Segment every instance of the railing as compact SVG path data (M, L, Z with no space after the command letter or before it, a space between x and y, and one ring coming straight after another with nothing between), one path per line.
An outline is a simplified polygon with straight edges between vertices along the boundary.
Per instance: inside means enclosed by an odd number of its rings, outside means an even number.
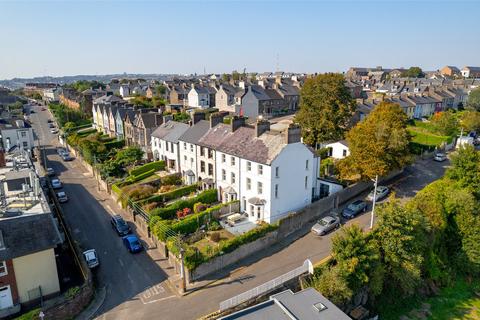
M248 301L254 298L272 291L287 282L307 272L311 274L313 273L313 266L311 261L308 258L303 264L303 265L282 275L254 288L229 299L221 302L220 305L220 311L224 311Z

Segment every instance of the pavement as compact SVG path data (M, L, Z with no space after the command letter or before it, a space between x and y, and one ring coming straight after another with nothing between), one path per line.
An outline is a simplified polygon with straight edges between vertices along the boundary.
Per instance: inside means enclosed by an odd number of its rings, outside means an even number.
M105 192L99 192L95 181L78 161L63 162L53 148L59 141L48 131L47 122L50 112L37 110L31 117L33 124L41 143L47 145L49 166L53 167L58 174L70 199L64 206L66 218L74 227L72 236L84 249L95 248L99 254L101 266L95 274L98 287L107 287L105 300L96 313L97 319L196 319L217 310L220 302L270 280L299 266L308 258L315 264L330 255L332 233L321 237L308 233L295 241L288 238L257 254L244 260L239 264L224 270L195 285L202 288L183 296L178 295L167 280L167 275L174 272L165 260L143 235L138 233L147 248L146 252L134 255L130 254L123 246L120 239L110 227L109 219L111 215L122 211ZM441 177L449 162L438 163L431 160L420 160L404 170L403 174L390 185L398 198L405 200L411 197L429 183ZM368 212L346 222L350 224L355 223L366 229L371 221ZM135 224L130 224L136 233ZM366 194L362 194L357 198L364 198Z

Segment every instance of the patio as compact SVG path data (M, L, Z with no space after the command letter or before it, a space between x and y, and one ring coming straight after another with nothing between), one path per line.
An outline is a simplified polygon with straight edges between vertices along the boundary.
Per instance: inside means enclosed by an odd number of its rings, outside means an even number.
M237 220L232 226L232 222L228 221L228 216L230 216L239 213L233 213L228 215L224 215L220 221L220 225L226 230L231 233L237 236L245 233L257 227L256 223L248 220L246 216L242 214L243 218L241 220Z

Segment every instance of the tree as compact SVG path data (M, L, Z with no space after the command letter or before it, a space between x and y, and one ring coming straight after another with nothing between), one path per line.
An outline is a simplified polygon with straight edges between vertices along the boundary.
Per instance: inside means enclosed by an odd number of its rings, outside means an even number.
M155 89L156 95L161 97L166 94L166 87L163 85L161 84L157 86L156 87Z
M473 110L480 111L480 86L479 88L475 88L475 89L471 91L468 97L467 104L467 108Z
M456 216L455 220L458 226L461 235L462 247L462 251L468 264L465 266L464 270L469 273L480 272L480 217L477 207L478 209L479 204L477 203L475 209L469 212L463 212Z
M425 75L420 67L410 67L410 68L402 73L402 77L423 78Z
M424 217L417 211L406 210L397 200L391 200L385 205L381 206L378 215L378 222L374 232L373 236L378 245L382 262L385 269L385 285L395 290L400 289L403 293L408 295L413 294L415 289L420 284L424 257L425 247L429 245L425 241L425 234L428 230L428 224Z
M72 128L76 127L76 124L75 123L70 121L71 122L66 122L63 127L64 130L67 131L71 130Z
M320 275L314 277L311 285L322 294L327 298L337 305L343 304L347 302L352 298L353 294L352 290L350 289L346 280L342 275L340 269L337 267L332 267L321 271Z
M364 180L386 175L393 170L402 168L411 161L411 156L409 150L410 135L407 130L407 117L398 104L382 102L367 116L365 120L359 123L349 131L346 138L349 145L350 155L338 163L338 167L341 177L345 179L359 178Z
M133 165L138 161L142 159L144 153L140 148L136 147L128 147L119 151L118 151L115 157L116 160L121 166L126 167L132 165Z
M332 239L332 257L334 258L341 273L347 280L350 289L355 292L369 282L369 275L372 269L379 257L378 252L374 246L368 241L367 236L358 225L355 224L348 227L342 228L342 232L334 235Z
M463 129L468 132L475 131L480 131L480 111L470 110L468 110L463 112L460 118L460 124Z
M458 120L454 113L453 112L449 110L450 111L439 112L435 114L432 118L432 124L440 134L447 136L453 135L457 130L458 126Z
M466 188L478 197L480 194L480 152L475 150L474 146L465 145L460 147L458 151L451 157L451 167L446 171L446 176L455 181L457 181L462 188Z
M296 115L295 120L302 128L303 137L305 142L311 145L334 140L342 139L350 123L356 105L350 94L349 90L345 85L345 80L342 74L330 74L322 74L306 80L300 95L300 109Z

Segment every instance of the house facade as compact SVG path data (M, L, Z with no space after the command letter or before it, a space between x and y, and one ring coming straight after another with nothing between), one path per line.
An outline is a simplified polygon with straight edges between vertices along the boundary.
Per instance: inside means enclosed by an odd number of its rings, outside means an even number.
M208 88L201 86L193 84L192 85L191 89L188 93L188 106L191 108L196 108L205 109L210 107L210 93L208 89Z
M164 160L166 163L166 169L172 172L180 172L180 154L179 137L189 128L188 124L172 121L167 121L160 125L158 128L153 131L151 139L151 147L154 160Z

